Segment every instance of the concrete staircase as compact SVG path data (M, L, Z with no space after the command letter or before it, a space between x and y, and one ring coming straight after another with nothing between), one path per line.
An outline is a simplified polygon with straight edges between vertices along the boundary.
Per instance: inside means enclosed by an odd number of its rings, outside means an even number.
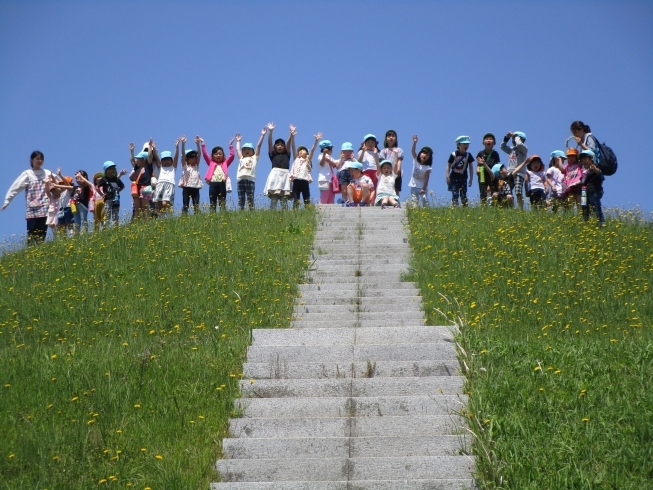
M405 229L404 209L321 207L314 247L315 260L297 299L291 328L279 330L254 330L241 383L243 398L236 401L243 417L230 420L231 437L223 441L224 459L216 463L224 482L212 484L212 489L339 490L349 489L372 490L448 490L473 488L474 458L468 455L470 441L457 414L466 402L450 327L425 326L421 300L416 284L401 281L402 272L407 271L410 252Z

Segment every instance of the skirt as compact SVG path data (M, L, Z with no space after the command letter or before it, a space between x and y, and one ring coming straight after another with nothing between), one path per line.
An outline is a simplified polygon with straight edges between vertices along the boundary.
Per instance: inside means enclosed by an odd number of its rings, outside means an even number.
M292 195L291 186L289 178L289 169L273 168L268 177L263 194L269 197L289 197Z

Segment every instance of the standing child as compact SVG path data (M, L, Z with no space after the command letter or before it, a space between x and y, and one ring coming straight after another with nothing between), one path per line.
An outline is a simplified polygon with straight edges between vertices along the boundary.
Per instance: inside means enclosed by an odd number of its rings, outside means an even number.
M469 172L469 187L471 187L473 182L473 173L468 171L468 167L475 161L468 151L467 151L471 142L469 136L459 136L455 141L457 147L456 151L450 154L447 162L446 181L449 191L452 192L452 205L457 207L459 198L463 206L467 207L467 191L466 183Z
M339 162L340 171L338 177L340 188L343 198L347 199L348 193L348 185L353 182L353 179L350 170L350 166L357 161L354 157L354 150L351 142L346 142L341 145L341 152Z
M377 171L379 160L380 162L379 155L378 142L374 134L368 134L364 136L364 141L361 145L358 155L358 161L363 164L364 174L371 179L375 188L377 183Z
M524 205L523 194L524 171L522 163L527 159L528 149L525 144L526 138L525 133L517 131L518 132L508 132L504 138L500 149L509 154L508 171L514 174L511 180L511 189L515 190L518 205L522 210ZM520 172L512 172L518 167L523 170ZM511 138L513 145L512 147L507 144Z
M604 178L601 171L595 163L595 153L590 150L583 150L580 154L580 162L585 170L585 174L582 191L586 194L581 198L587 202L582 202L583 212L583 219L588 222L590 215L590 210L594 211L598 219L598 223L601 228L605 223L605 218L602 210L601 199L603 195L603 189L602 185Z
M104 172L103 178L100 179L98 185L101 189L104 196L104 219L111 225L118 225L120 212L120 193L125 187L120 178L128 172L124 169L118 173L115 162L107 161L103 164Z
M514 201L512 193L512 189L514 188L514 180L525 165L529 163L530 159L526 158L523 162L513 169L509 170L503 164L499 163L495 164L492 168L492 171L494 178L491 182L492 200L494 205L512 208L514 207Z
M150 146L147 152L142 151L133 157L134 167L129 177L132 182L133 213L133 217L147 219L149 216L149 204L152 199L151 179L153 174L153 167L152 160L153 156ZM130 143L130 149L133 155L134 147L133 143Z
M526 185L529 190L530 205L532 209L540 209L545 207L546 201L546 195L548 194L549 188L542 160L538 155L534 155L529 159L529 163L526 165L527 171L525 178Z
M73 178L68 176L63 176L61 172L61 168L57 168L57 175L59 179L58 183L53 186L60 191L60 209L57 216L57 228L64 231L64 235L68 236L74 232L73 228L74 224L74 215L72 207L74 203L72 198L73 194Z
M428 184L432 167L432 158L433 152L430 147L425 146L416 154L416 145L418 141L418 136L413 134L413 142L411 150L413 158L413 167L409 184L411 200L415 204L424 206L428 206L427 193Z
M251 143L245 143L241 149L240 142L242 138L240 134L236 134L236 147L239 160L237 175L238 204L240 209L244 210L246 198L250 210L254 210L254 200L256 173L256 167L264 137L267 131L267 127L263 127L256 149Z
M304 146L300 146L297 151L295 147L295 130L291 136L293 154L297 155L293 163L289 178L292 183L292 187L294 198L293 206L295 209L299 207L300 194L302 196L305 207L310 205L310 184L313 180L311 175L312 167L312 159L319 140L322 138L322 132L315 135L315 139L310 151Z
M61 190L56 187L56 181L54 175L51 174L45 181L45 189L49 200L49 204L47 214L46 225L51 229L53 238L55 238L57 225L58 225L58 216L60 208L60 202Z
M180 138L175 141L175 150L174 157L171 151L164 151L159 155L155 152L155 162L159 170L159 176L153 196L153 200L157 205L157 211L160 213L165 213L172 210L174 206L175 184L175 174L178 163Z
M102 172L97 172L93 177L93 196L91 200L91 206L90 210L93 212L94 220L94 231L100 231L101 226L104 221L105 211L104 213L105 201L104 202L105 196L103 190L99 184L104 175Z
M228 178L228 168L234 160L235 154L233 145L234 137L229 142L229 156L225 158L223 147L217 146L212 149L210 157L208 154L204 140L200 138L202 154L209 167L205 176L205 180L209 186L209 195L210 209L215 212L218 204L222 212L226 210L227 184Z
M185 136L180 137L182 148L182 175L178 186L182 188L182 213L187 214L189 209L190 201L193 200L194 213L197 214L200 212L200 189L204 186L199 171L200 138L197 135L195 139L197 149L186 150L185 145L187 140Z
M384 148L379 153L379 160L388 160L395 161L394 165L395 181L395 193L398 200L402 187L402 179L403 173L402 166L404 157L404 153L402 149L398 147L397 133L391 129L386 132L384 142ZM377 198L378 196L378 188L377 190Z
M564 181L567 191L567 196L569 205L575 204L580 212L581 208L581 193L582 183L585 177L586 172L582 165L578 159L578 150L573 148L567 148L567 164L563 166L561 165L558 167L564 175Z
M75 178L77 185L73 185L73 197L75 204L74 220L76 231L79 233L86 232L88 227L88 217L89 205L93 190L93 185L88 179L88 175L85 170L80 170L75 174Z
M377 178L377 191L375 205L381 204L382 209L386 209L389 204L395 208L400 207L399 202L399 198L396 193L395 188L396 173L398 166L398 149L394 148L391 157L393 157L394 165L392 160L385 159L379 163Z
M567 200L566 191L566 187L564 181L564 174L560 169L564 169L564 161L566 158L564 151L557 150L551 153L551 158L549 163L549 167L546 173L547 181L551 190L551 207L553 212L557 212L560 207L565 205Z
M374 203L375 195L374 186L372 181L368 176L363 174L363 165L359 162L354 162L349 165L349 170L352 176L352 181L347 187L347 193L348 199L345 204L348 207L353 207L357 204L362 207Z
M483 141L484 149L477 154L476 161L477 161L476 172L479 187L480 203L482 205L487 205L488 191L490 187L490 183L493 178L492 171L488 172L487 168L491 169L495 164L500 163L500 156L498 152L493 149L496 143L495 135L491 133L486 133L483 137Z
M272 166L272 168L265 185L264 194L270 198L270 209L276 209L281 199L283 209L287 209L287 200L293 193L291 189L290 172L289 173L291 156L296 158L296 153L291 154L290 149L294 147L295 126L289 125L290 134L287 143L282 138L278 138L273 142L273 132L276 126L271 122L267 124L268 136L268 153Z
M333 145L329 140L320 141L319 147L321 152L319 158L318 186L320 190L320 204L334 204L335 194L340 192L339 185L334 186L334 177L336 177L341 162L332 157Z

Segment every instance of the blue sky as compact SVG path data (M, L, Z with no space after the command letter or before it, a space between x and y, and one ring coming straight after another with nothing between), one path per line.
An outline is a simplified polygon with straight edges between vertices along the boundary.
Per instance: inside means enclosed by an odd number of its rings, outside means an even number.
M481 136L489 130L499 137L510 130L525 131L530 152L545 155L564 146L571 122L579 118L616 151L620 164L618 173L605 181L604 206L653 208L649 174L652 166L641 150L647 147L653 112L653 1L592 2L416 1L219 1L156 2L142 1L0 1L0 128L2 197L18 174L29 166L29 155L35 148L45 152L45 168L54 170L60 165L68 176L79 168L94 174L107 159L129 168L129 141L140 145L152 135L161 149L171 149L178 135L202 135L209 146L226 145L236 131L254 144L264 123L275 121L278 135L286 138L289 123L298 126L298 144L309 145L318 130L337 145L349 140L357 145L368 132L381 139L388 128L397 130L400 145L408 153L405 165L409 169L411 134L418 133L421 144L434 148L434 169L429 188L439 195L446 195L445 164L459 134L471 135L473 153L481 150ZM23 194L0 215L0 238L25 231ZM257 192L262 192L270 166L265 155L258 166ZM208 201L208 188L202 189L202 201ZM470 196L479 196L476 184Z

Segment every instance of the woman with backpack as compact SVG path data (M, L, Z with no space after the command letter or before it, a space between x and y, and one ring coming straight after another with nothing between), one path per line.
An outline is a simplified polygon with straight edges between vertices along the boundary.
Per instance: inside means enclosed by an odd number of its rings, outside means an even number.
M597 142L593 135L592 135L590 127L586 125L581 121L574 121L571 125L570 129L573 136L579 146L584 150L590 150L596 153Z

